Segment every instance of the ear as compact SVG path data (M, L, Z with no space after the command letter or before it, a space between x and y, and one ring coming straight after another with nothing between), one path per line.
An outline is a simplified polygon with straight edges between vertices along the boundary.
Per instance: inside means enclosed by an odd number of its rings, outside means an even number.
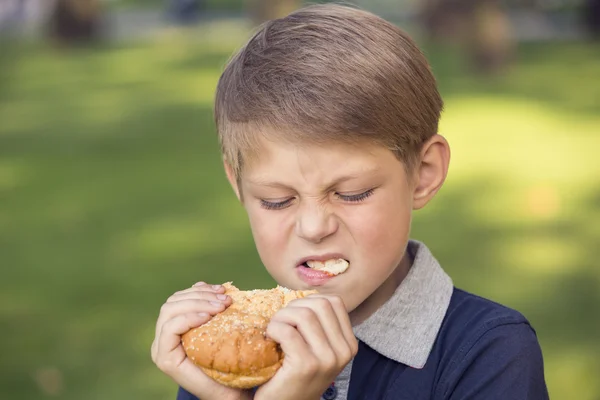
M238 182L231 166L224 159L223 164L224 162L224 168L229 182L236 195L237 199L241 201L240 190L238 183Z
M425 206L435 195L441 187L447 176L450 158L450 150L449 145L445 138L440 135L434 135L423 146L420 156L420 162L417 166L415 173L415 185L413 195L413 209L419 209Z

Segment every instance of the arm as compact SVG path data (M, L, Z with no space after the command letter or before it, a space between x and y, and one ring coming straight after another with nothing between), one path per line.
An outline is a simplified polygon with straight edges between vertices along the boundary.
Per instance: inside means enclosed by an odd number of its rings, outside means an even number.
M534 330L527 323L515 323L496 326L484 332L473 344L469 349L465 349L462 358L455 366L442 386L444 392L435 397L452 400L483 399L489 400L502 399L527 400L545 400L549 398L545 382L542 353Z

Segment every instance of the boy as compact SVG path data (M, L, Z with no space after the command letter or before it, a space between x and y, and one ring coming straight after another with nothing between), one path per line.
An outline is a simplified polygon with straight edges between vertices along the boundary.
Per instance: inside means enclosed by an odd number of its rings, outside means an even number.
M319 294L295 301L275 315L266 334L280 344L285 354L283 366L270 381L251 392L229 389L209 379L185 357L179 335L206 322L231 303L220 287L199 283L170 297L161 310L151 354L156 365L180 385L178 400L208 399L411 399L548 399L541 352L534 330L520 313L457 289L424 244L409 239L412 210L423 208L442 186L447 173L450 155L448 142L436 132L443 104L426 60L410 38L393 25L369 13L337 4L306 7L284 18L267 23L228 64L217 86L215 114L227 178L247 212L260 259L278 284L294 289L318 289ZM347 271L332 278L315 268L325 261L341 259L350 263Z

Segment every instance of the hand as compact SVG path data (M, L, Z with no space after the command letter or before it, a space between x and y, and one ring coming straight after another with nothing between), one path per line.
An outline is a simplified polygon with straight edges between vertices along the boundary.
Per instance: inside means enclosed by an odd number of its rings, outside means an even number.
M354 336L346 308L340 297L336 296L316 294L290 302L288 306L277 312L271 320L267 329L267 336L279 343L285 356L282 365L273 378L259 388L255 396L256 400L267 400L320 399L321 395L358 351L358 342Z
M200 282L191 288L177 292L171 296L161 308L157 322L155 338L151 347L152 360L160 369L182 387L202 400L219 399L240 399L251 398L248 392L225 387L205 375L186 355L181 342L181 336L191 329L204 324L231 304L231 298L223 294L225 290L223 286L217 285L213 286Z

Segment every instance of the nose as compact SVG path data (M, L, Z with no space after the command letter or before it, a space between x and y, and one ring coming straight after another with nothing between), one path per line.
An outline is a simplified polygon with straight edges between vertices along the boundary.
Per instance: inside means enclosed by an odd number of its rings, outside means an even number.
M338 221L334 214L325 205L312 203L310 204L306 204L299 207L295 229L298 236L310 242L318 243L336 232L338 228Z

